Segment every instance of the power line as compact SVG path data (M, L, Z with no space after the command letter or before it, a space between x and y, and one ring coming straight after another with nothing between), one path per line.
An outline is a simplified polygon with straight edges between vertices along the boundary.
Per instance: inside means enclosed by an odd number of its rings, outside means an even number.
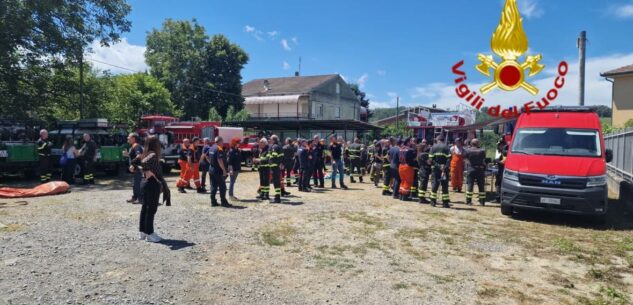
M86 58L86 61L87 60L98 63L117 68L131 72L136 73L146 73L143 71L139 71L109 63L94 59L90 58ZM238 97L242 97L241 95L222 91L213 89L196 86L191 84L187 84L187 86L216 93L234 96Z

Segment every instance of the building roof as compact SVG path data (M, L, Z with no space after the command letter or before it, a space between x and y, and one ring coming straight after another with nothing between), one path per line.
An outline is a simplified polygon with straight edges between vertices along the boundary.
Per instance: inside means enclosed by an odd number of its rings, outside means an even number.
M337 74L329 74L331 75L300 76L276 78L256 79L244 84L242 88L242 94L244 97L255 96L292 95L308 93L325 83L340 76ZM265 89L267 86L268 90Z
M601 76L606 77L618 76L627 75L633 75L633 64L631 65L625 66L609 71L602 73Z
M235 121L223 122L224 125L255 129L260 130L348 130L352 131L379 130L383 128L368 123L356 120L308 120L286 119L256 119L258 120Z

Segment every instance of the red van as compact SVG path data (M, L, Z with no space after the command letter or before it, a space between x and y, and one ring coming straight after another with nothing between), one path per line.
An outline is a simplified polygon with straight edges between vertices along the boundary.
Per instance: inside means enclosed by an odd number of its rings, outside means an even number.
M521 114L517 121L509 148L504 171L501 190L501 212L505 215L512 215L515 210L522 209L541 210L573 214L596 215L603 215L607 212L608 192L606 172L607 168L606 164L612 160L612 152L605 149L600 119L593 109L584 107L554 107L544 110Z

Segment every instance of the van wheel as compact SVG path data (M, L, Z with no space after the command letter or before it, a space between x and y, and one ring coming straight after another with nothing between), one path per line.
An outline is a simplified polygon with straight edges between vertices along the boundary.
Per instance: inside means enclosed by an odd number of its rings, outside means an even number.
M501 204L501 211L502 215L508 216L512 216L513 214L513 210L512 206Z
M252 157L248 157L245 159L245 163L247 167L253 167L253 159Z

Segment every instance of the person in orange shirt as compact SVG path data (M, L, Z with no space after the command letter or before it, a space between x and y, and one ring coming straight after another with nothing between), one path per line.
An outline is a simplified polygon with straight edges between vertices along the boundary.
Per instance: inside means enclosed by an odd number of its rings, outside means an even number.
M191 161L190 166L188 169L189 175L187 181L188 183L190 179L193 179L196 187L197 193L205 194L207 192L201 188L201 182L199 164L201 157L202 151L202 147L200 147L200 140L198 137L194 137L191 142L193 142L190 147L191 153Z
M453 145L450 150L452 157L450 167L451 186L455 192L461 192L463 184L464 164L464 160L463 155L464 149L462 141L460 138L456 138Z
M179 179L176 184L177 188L180 193L186 193L185 188L190 188L189 179L188 180L189 172L189 166L191 163L192 153L189 139L185 138L179 148L179 158L178 162L180 169L180 175Z

